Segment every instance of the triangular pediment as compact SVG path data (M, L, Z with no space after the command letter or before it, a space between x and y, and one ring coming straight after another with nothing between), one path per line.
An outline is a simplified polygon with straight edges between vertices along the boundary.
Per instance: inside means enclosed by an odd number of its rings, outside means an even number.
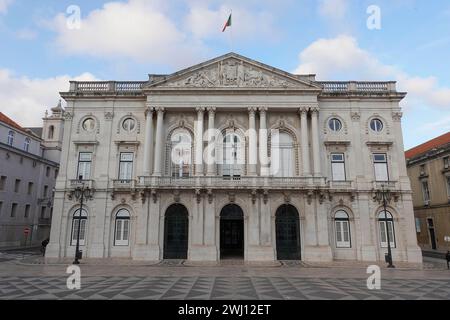
M264 90L277 89L310 90L321 90L321 86L313 81L310 81L306 79L252 60L234 53L228 54L188 68L164 77L160 77L146 86L146 89L212 89L216 88L221 89L266 89Z

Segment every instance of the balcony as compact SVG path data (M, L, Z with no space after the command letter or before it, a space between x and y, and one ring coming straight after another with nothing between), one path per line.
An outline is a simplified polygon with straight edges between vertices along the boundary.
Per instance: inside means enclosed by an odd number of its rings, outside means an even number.
M73 180L69 180L69 184L68 188L70 188L74 189L80 187L80 188L84 186L89 188L92 189L94 188L94 180L83 180L71 179Z
M396 181L387 181L383 182L375 181L373 183L373 189L376 190L382 189L384 186L384 189L394 190L398 190L399 188L399 183Z
M223 189L304 189L314 187L325 187L325 178L307 177L228 177L216 176L212 177L202 176L197 177L185 177L181 178L175 177L139 177L138 187L144 188L147 187L154 188L154 187L171 189L172 188L200 188Z
M355 187L353 181L328 181L328 185L330 189L341 190L351 190L355 189Z
M136 187L136 180L130 179L116 179L118 180L113 180L113 188L117 190L118 189L131 189Z

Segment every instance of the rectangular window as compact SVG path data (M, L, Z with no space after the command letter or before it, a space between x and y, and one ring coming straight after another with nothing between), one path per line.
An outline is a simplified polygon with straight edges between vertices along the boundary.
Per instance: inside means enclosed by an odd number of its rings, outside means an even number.
M344 154L340 153L341 154L331 154L332 177L333 182L334 181L346 181L345 165L345 161Z
M132 179L133 163L134 154L132 153L120 153L119 175L119 179L122 180L128 181Z
M336 233L336 247L339 248L349 248L351 247L350 236L349 221L337 220L335 221Z
M48 186L46 186L48 185L44 186L43 195L44 198L46 198L48 194Z
M415 218L416 232L419 233L421 232L421 223L419 218Z
M28 203L25 207L25 210L24 217L27 218L29 217L30 207L30 206Z
M20 184L21 180L20 179L16 179L15 182L14 192L15 191L17 194L20 190Z
M381 247L386 248L388 247L387 237L386 230L386 221L379 221L381 237ZM389 237L391 244L390 244L392 248L395 248L395 240L393 230L393 222L388 220L387 223L388 221L387 225L389 230Z
M448 157L444 157L443 159L444 165L444 169L449 169L450 167L450 158Z
M75 246L77 242L78 231L78 227L79 221L81 221L80 230L80 246L84 246L85 245L86 227L87 219L80 219L74 218L76 219L73 219L72 237L71 245Z
M1 191L5 189L6 185L6 183L7 177L5 176L1 176L0 181L0 189Z
M55 169L54 173L54 177L56 180L59 172L59 170L58 169Z
M428 181L424 180L426 181L422 181L422 189L424 201L425 206L430 204L430 195Z
M33 184L34 186L33 182L29 182L28 184L27 193L29 195L31 195L33 190Z
M129 219L116 219L116 226L115 241L115 245L118 246L128 246L129 242Z
M80 152L79 154L78 167L77 175L77 179L85 180L89 180L91 175L92 152Z
M0 200L0 216L2 213L3 201L2 203Z
M46 168L46 177L49 177L50 175L50 168L48 165Z
M18 204L17 203L13 203L11 209L11 215L9 216L14 217L16 216L17 208Z
M447 189L448 197L449 199L450 197L450 176L446 176L445 178L446 178Z
M387 159L387 155L385 154L374 154L373 157L374 161L375 179L376 181L380 182L384 182L389 181L388 168Z
M45 218L46 211L46 207L41 207L40 218L43 219Z

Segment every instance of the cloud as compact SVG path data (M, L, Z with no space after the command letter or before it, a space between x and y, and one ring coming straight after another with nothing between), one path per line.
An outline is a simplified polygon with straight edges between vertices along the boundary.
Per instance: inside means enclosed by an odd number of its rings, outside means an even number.
M330 18L335 20L339 20L344 18L348 12L349 6L348 0L320 0L318 9L320 15L326 18Z
M13 0L0 0L0 14L6 14L8 10L8 7L15 1Z
M194 56L200 55L204 48L201 43L190 40L169 17L163 4L157 1L131 0L127 2L108 2L100 9L91 11L81 22L81 29L71 29L67 27L66 15L58 14L52 22L52 27L57 34L56 41L57 46L65 53L69 55L88 55L104 59L123 58L130 58L139 62L164 63L175 65L183 65L191 61Z
M408 92L407 100L409 104L415 106L424 104L437 107L450 107L450 88L441 87L437 78L432 76L428 77L423 77L410 75L396 66L384 64L380 61L371 53L359 47L357 40L351 36L341 35L337 37L329 39L320 39L314 42L299 54L300 62L294 73L314 73L318 75L318 79L325 80L397 80L399 90Z
M23 126L27 127L38 126L42 126L42 117L44 116L45 110L55 106L60 98L59 91L65 91L69 89L69 80L96 80L92 74L88 73L84 73L76 77L71 77L67 75L63 75L45 79L22 77L15 76L13 73L6 69L0 69L0 110Z
M273 23L274 19L271 13L263 10L255 10L257 9L248 10L238 5L233 5L232 22L232 28L239 31L234 33L233 36L236 39L250 39L256 37L262 37L272 39L276 36L276 29ZM203 4L197 4L191 6L189 13L186 17L185 22L185 27L197 38L202 39L214 37L221 37L223 27L230 13L229 6L223 5L219 8L215 10L209 8Z

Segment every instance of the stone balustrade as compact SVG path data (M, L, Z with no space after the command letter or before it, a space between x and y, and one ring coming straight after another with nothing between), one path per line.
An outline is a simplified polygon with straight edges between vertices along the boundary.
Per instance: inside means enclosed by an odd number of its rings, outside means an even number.
M70 81L70 93L96 93L100 94L115 93L141 93L144 85L148 83L147 81ZM346 93L350 92L355 93L383 93L396 92L396 82L392 81L383 82L379 81L368 81L360 82L352 81L348 82L342 81L322 81L317 83L323 86L323 93Z

